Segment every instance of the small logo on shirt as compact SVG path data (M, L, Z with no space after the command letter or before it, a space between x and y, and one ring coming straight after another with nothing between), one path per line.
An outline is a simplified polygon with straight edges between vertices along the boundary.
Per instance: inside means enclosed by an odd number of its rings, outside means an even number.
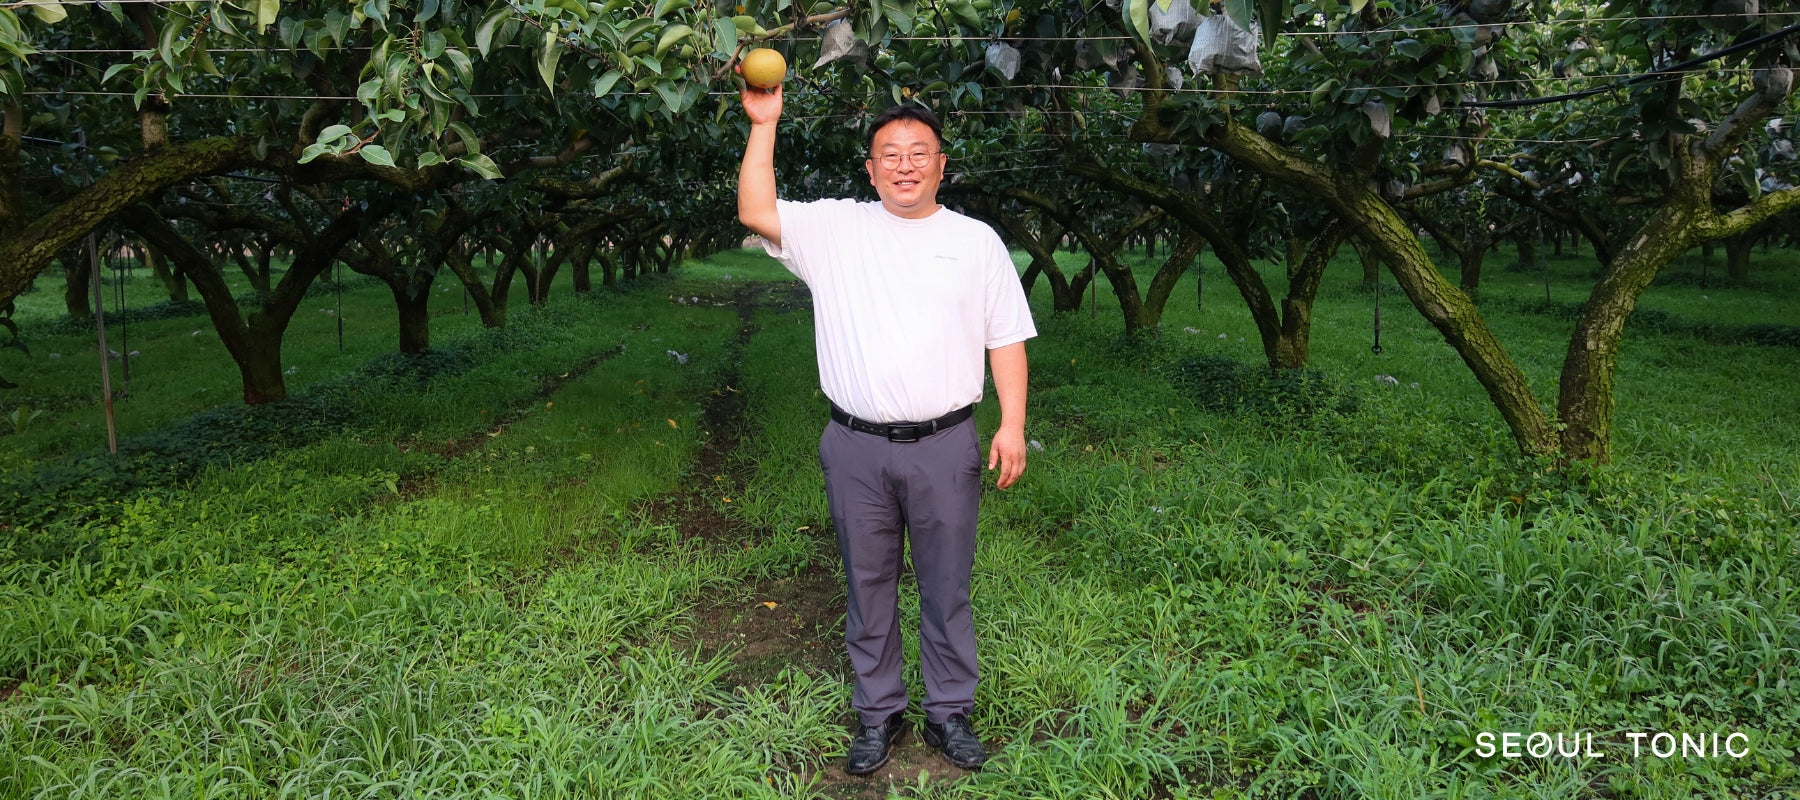
M953 262L960 261L957 257L953 255L941 254L934 254L933 259Z

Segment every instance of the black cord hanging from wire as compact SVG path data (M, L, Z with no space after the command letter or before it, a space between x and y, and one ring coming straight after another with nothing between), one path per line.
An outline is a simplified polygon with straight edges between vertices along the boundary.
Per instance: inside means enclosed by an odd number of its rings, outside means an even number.
M336 298L336 312L334 316L336 321L337 341L338 349L341 353L344 348L344 333L343 310L342 281L341 275L342 261L334 262L334 290Z
M1535 230L1536 242L1536 258L1542 263L1545 294L1545 300L1547 307L1551 302L1551 278L1549 258L1543 254L1543 226L1540 219Z
M1204 308L1204 259L1203 254L1196 256L1196 312L1203 312Z
M1380 340L1381 334L1381 311L1380 307L1381 289L1381 282L1378 275L1374 285L1373 343L1371 349L1372 353L1379 355L1384 351Z
M126 294L126 265L119 245L110 247L105 259L106 263L110 264L115 274L115 308L118 316L120 329L120 348L122 364L122 387L121 398L128 399L131 395L131 368L132 352L129 345Z

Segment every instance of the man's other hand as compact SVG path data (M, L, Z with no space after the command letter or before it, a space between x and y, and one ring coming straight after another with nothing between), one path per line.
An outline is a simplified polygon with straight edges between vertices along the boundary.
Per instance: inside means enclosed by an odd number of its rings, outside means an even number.
M1023 432L1003 428L996 432L990 443L988 469L992 471L999 467L999 474L996 480L997 489L1006 489L1015 483L1025 470L1027 449Z

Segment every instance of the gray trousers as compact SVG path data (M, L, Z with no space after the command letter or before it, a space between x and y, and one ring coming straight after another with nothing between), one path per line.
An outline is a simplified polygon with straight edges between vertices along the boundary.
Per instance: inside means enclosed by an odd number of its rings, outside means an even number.
M929 721L941 723L953 714L971 712L978 677L970 595L981 473L977 431L972 419L914 442L898 443L830 422L821 437L820 454L831 517L836 529L847 582L846 646L856 675L851 703L864 724L875 725L908 706L908 694L902 678L902 646L898 610L898 582L906 536L910 540L912 561L920 595L921 665L928 695L922 706Z

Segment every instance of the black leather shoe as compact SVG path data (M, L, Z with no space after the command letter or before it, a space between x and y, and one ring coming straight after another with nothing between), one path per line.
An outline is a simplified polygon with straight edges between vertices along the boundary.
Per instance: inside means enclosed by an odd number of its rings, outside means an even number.
M850 743L845 771L851 775L864 775L874 772L889 761L891 747L904 732L906 725L903 712L896 712L880 725L862 725L858 733Z
M953 714L941 725L927 720L922 729L923 738L927 744L940 750L951 763L964 770L979 770L988 759L980 739L973 730L966 716L961 714Z

